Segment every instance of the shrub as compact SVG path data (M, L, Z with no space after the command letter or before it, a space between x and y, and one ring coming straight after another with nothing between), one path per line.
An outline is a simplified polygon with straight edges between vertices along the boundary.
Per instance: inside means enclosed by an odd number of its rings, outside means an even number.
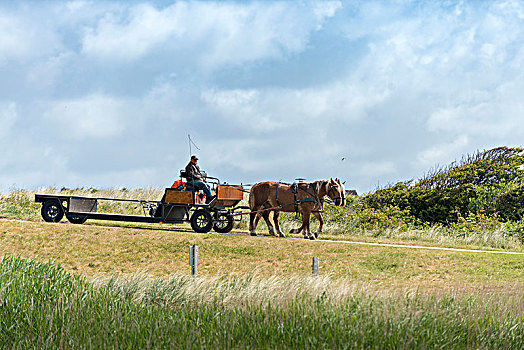
M524 182L516 184L512 184L499 193L496 199L495 206L496 210L503 219L510 221L518 221L523 218L524 210Z
M517 237L523 244L524 242L524 221L522 220L520 221L507 223L506 227L507 229L508 234L511 236Z
M395 207L411 216L419 223L437 223L446 224L455 223L461 218L474 214L496 215L504 220L520 220L524 213L524 171L522 166L524 162L524 149L518 148L499 147L464 157L460 162L451 164L447 167L438 169L417 182L402 182L384 189L380 189L364 197L363 200L369 208L386 212L391 207Z

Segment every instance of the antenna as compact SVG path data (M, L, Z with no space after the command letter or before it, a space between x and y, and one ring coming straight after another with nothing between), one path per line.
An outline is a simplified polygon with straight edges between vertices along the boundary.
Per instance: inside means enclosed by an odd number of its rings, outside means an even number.
M191 138L190 134L188 134L189 148L189 157L193 156L192 155L192 145L198 150L200 150L200 148L195 144Z

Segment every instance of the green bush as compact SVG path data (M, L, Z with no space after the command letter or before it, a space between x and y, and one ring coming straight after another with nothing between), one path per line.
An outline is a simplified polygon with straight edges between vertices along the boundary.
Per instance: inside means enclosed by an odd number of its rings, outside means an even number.
M522 219L521 221L513 222L508 222L506 226L508 234L511 236L517 237L523 244L524 242L524 222Z
M388 211L390 207L395 207L414 218L414 222L423 223L438 223L447 225L455 223L471 214L481 214L499 217L503 220L511 221L520 220L524 213L524 171L522 166L524 162L524 150L519 148L501 147L464 157L461 162L452 164L445 168L441 168L417 182L403 182L371 193L363 198L364 203L370 208L384 212Z
M459 217L457 221L449 225L449 227L454 234L459 235L466 235L473 234L481 232L494 232L495 230L502 229L505 227L503 223L500 222L496 216L488 216L484 214L476 214L470 213L465 217Z
M0 216L12 218L37 220L40 216L41 203L34 203L34 192L23 190L17 190L0 196Z
M504 219L508 221L519 221L523 218L524 210L524 182L516 184L512 184L499 193L496 198L496 202L495 206L496 210L500 216Z
M365 230L382 230L387 229L406 230L413 226L414 220L407 209L402 210L394 206L389 206L380 210L373 208L367 206L361 198L353 198L353 200L344 207L339 207L329 204L324 205L324 217L327 223L336 226L340 232L351 232L356 230L360 231Z

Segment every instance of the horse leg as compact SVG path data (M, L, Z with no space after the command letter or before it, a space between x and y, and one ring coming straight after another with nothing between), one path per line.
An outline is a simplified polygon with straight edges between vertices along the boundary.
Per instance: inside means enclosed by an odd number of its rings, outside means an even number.
M311 233L311 213L309 213L306 215L307 217L305 222L306 226L307 236L310 240L314 240L316 239L315 235Z
M273 219L275 226L277 234L278 232L279 237L283 237L284 238L286 237L282 232L280 229L279 224L279 216L280 212L278 211L274 211Z
M302 221L303 221L302 225L304 229L303 234L304 238L307 239L313 239L315 238L311 238L310 233L309 227L310 225L310 213L308 212L304 212L302 215Z
M269 234L274 236L275 235L273 226L269 219L269 211L264 211L262 214L262 216L264 219L268 228L269 232Z
M259 219L259 218L257 215L257 213L250 213L250 223L249 227L250 235L252 236L256 236L256 227L258 223Z
M322 230L324 222L322 215L320 212L314 212L315 217L317 218L319 222L319 226L317 232L315 234L315 238L318 238L319 234L322 233Z
M297 234L301 232L304 228L304 223L302 223L302 224L299 228L293 229L291 229L289 233L292 234Z

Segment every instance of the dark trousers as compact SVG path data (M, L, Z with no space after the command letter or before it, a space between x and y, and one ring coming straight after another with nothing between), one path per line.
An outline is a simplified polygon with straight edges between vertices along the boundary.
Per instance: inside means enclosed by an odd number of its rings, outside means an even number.
M202 190L204 193L206 197L206 202L208 202L210 201L212 196L209 185L208 184L203 182L204 181L196 180L188 180L188 184L189 182L193 187L195 189Z

